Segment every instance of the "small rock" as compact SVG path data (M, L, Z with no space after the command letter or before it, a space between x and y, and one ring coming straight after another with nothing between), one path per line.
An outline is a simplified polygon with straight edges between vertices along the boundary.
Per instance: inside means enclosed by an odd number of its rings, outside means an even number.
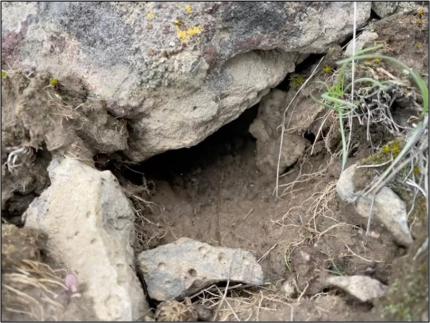
M292 298L296 293L296 289L292 281L291 280L287 280L282 284L281 289L283 293L286 298Z
M377 298L384 296L388 289L388 287L377 280L367 276L357 275L352 276L329 276L326 281L327 285L335 286L342 289L351 295L363 302L366 302L371 300Z
M253 285L261 285L263 281L263 274L261 266L257 263L255 258L250 252L239 249L234 249L222 247L217 247L187 238L181 238L175 242L161 246L151 250L143 251L137 259L148 289L148 293L151 298L161 301L189 295L214 283L223 281L240 282Z
M201 321L212 321L213 319L214 313L212 310L205 306L201 304L196 304L194 305L198 314L198 320Z
M38 229L48 235L47 248L54 258L59 259L76 275L76 282L86 284L85 295L93 299L93 309L100 320L132 320L142 316L147 307L142 288L133 269L133 251L131 245L133 241L134 215L130 203L122 191L115 177L108 171L101 172L76 160L67 158L62 160L53 159L48 169L52 185L32 202L23 216L25 220L25 227Z
M65 284L68 290L73 293L77 293L78 289L78 281L76 275L72 273L70 273L66 275L65 280Z
M356 170L357 165L355 164L349 167L342 172L338 180L336 185L336 189L337 193L341 200L350 203L354 203L358 196L355 191L355 186L353 181Z
M387 187L383 187L376 195L374 202L373 211L376 217L391 233L397 242L406 246L411 245L413 241L407 222L407 213L406 206L403 200L400 199L397 194ZM356 209L359 214L364 217L368 217L372 201L372 196L366 197L361 197L357 200Z
M371 194L365 197L356 192L354 181L354 177L358 166L355 164L343 171L337 183L336 189L339 196L343 201L350 203L355 203L355 208L358 214L364 217L368 217L370 212L371 205L373 197L374 197L373 213L376 219L380 221L393 236L396 241L400 244L408 246L413 242L411 234L407 224L407 212L405 203L388 187L383 187L375 196Z
M375 239L379 239L380 237L380 233L379 233L375 231L370 231L369 234L369 236Z

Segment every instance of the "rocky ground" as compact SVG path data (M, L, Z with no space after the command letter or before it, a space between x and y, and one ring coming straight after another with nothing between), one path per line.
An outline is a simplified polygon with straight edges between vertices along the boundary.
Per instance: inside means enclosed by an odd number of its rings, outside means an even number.
M425 95L402 68L376 55L356 63L356 78L354 98L360 103L340 127L337 106L323 97L327 93L341 100L351 100L349 64L346 71L337 62L351 54L353 3L257 3L252 5L244 3L3 4L2 63L2 320L26 320L221 321L232 320L428 320L428 302L427 127L418 133L424 117ZM428 81L428 8L423 2L394 3L357 3L357 50L378 46L374 52L400 60ZM399 173L377 190L365 192L379 180L414 135L418 139ZM351 130L349 157L343 160L342 127Z

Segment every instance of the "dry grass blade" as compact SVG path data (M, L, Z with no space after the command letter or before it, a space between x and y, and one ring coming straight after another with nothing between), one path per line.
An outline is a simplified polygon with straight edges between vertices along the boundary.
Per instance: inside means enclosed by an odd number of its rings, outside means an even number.
M225 299L227 294L230 281L228 278L227 282L227 286L226 284L225 290L220 302L219 303L217 308L214 314L213 320L215 321L218 315L218 313Z
M352 254L362 260L369 263L381 263L384 261L378 260L374 260L368 259L364 257L359 255L352 250L346 243L345 246L351 254Z
M2 286L7 289L9 291L15 294L23 299L26 305L27 304L24 300L28 300L31 304L32 303L38 308L39 312L34 319L43 321L44 319L44 312L43 307L40 302L31 296L14 288L13 287L6 284ZM30 315L34 318L34 314Z
M257 261L257 263L259 263L267 257L270 253L272 251L278 246L278 243L275 243L272 247L267 250Z

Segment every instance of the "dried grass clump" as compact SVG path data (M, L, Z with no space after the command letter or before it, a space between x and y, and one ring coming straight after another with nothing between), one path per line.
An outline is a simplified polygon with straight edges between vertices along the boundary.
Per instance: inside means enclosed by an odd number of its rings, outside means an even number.
M54 270L48 265L38 261L27 260L23 260L20 265L16 267L14 271L3 274L2 287L3 316L15 319L44 321L45 320L57 320L61 319L60 315L64 312L65 308L64 302L60 296L64 295L67 288L63 282L63 278L65 271L61 269Z
M6 320L59 320L64 311L67 300L67 288L64 284L64 278L67 272L63 269L54 269L49 265L43 262L41 249L45 246L46 237L37 230L24 228L20 229L12 225L3 224L2 230L2 318Z
M283 305L290 306L291 301L285 297L273 286L252 287L241 283L230 286L229 281L225 287L220 287L216 285L212 285L196 294L192 296L194 304L201 305L213 311L214 315L212 321L259 321L262 310L269 311L276 311L276 306Z

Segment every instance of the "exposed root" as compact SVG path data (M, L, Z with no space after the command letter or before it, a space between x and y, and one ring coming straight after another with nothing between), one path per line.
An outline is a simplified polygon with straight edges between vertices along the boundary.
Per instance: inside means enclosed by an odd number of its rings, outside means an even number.
M21 167L25 164L30 164L34 161L35 157L34 151L33 148L29 147L20 147L10 152L7 158L6 165L9 171L9 172L13 173L15 172L17 168Z
M130 194L127 194L131 199L134 205L135 221L135 238L134 247L136 253L149 249L157 245L169 232L164 225L158 222L157 223L152 221L145 216L146 212L154 213L155 209L159 207L156 203L146 200L140 196L136 194L131 194L128 192Z

